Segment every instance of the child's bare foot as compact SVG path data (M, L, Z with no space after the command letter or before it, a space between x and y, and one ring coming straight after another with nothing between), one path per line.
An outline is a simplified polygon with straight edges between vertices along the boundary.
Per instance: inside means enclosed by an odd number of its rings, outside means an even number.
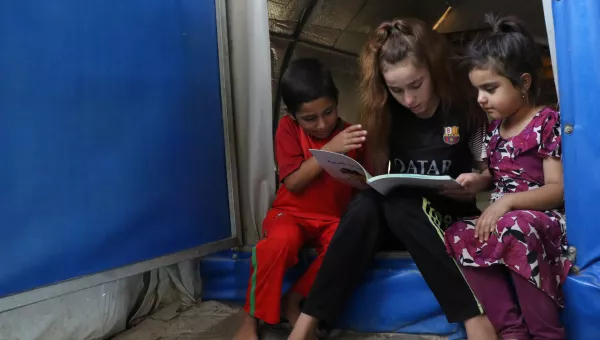
M317 338L316 333L319 322L318 320L310 316L305 314L301 314L297 321L297 322L288 339L289 340L316 340Z
M235 335L234 334L233 340L258 340L258 320L247 314L244 319L240 327Z
M289 292L283 297L282 301L283 315L290 323L292 327L296 324L301 312L300 307L301 302L304 297L298 293L294 292Z

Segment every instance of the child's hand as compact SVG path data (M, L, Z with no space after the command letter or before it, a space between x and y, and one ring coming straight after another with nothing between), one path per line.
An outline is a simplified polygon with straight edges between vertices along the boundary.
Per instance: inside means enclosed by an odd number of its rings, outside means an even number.
M500 218L507 213L512 210L511 206L509 204L507 199L503 198L493 203L486 209L484 211L477 221L475 228L475 236L478 237L480 242L483 242L488 240L491 233L496 231L497 224Z
M336 136L322 148L322 150L339 153L347 153L348 151L360 148L365 141L366 137L367 131L363 129L361 125L354 125L347 128Z
M484 190L489 184L490 178L479 173L465 173L458 176L456 180L461 185L468 191L475 194Z
M442 195L450 197L459 200L469 200L473 198L477 193L481 191L487 187L489 181L487 177L481 174L477 173L465 173L458 176L456 180L462 187L460 188L444 188L441 193Z

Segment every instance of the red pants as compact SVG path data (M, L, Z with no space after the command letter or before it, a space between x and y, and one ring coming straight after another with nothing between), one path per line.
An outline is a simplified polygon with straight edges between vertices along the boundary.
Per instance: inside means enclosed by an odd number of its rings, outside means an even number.
M500 334L501 339L522 340L549 340L553 339L560 340L565 340L565 332L560 319L560 311L558 306L548 295L521 276L500 265L496 265L489 267L478 268L468 267L462 267L465 276L476 296L480 301L491 323ZM517 306L509 281L508 274L512 277L517 300L521 307Z
M337 228L339 221L330 221L312 220L295 217L278 210L270 209L263 223L263 231L265 238L259 241L252 251L251 275L244 309L252 316L272 325L280 322L280 303L282 292L283 280L286 270L297 264L299 251L306 242L316 245L318 255L306 272L294 286L292 290L306 297L312 286L322 262L324 254Z

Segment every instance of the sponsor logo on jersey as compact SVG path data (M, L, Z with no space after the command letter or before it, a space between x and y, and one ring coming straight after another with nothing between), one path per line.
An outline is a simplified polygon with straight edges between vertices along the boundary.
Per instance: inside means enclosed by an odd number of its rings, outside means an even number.
M447 175L453 162L450 160L429 160L410 160L408 161L396 158L393 162L394 169L394 173L420 174L425 175Z
M443 138L444 142L450 145L453 145L459 142L460 139L459 128L458 126L452 126L448 127L444 127L444 133Z

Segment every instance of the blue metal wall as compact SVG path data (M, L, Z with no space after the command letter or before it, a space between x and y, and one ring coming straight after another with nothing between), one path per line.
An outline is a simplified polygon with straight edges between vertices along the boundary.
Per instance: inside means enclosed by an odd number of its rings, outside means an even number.
M579 274L572 275L565 286L566 301L565 318L569 339L582 340L591 340L600 338L600 266L600 229L598 215L598 201L600 197L600 140L598 134L600 122L600 2L596 0L571 0L567 1L553 1L561 111L563 127L569 123L574 126L572 134L564 134L563 144L564 148L565 188L569 240L577 249L576 264L580 270Z
M229 218L214 1L112 0L95 1L83 0L2 0L0 4L0 296L164 255L231 236Z

